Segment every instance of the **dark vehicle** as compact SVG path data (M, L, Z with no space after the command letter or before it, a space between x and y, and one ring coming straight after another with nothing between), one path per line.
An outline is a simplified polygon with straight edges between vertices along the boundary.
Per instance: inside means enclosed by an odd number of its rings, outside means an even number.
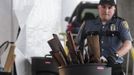
M83 21L91 19L93 19L98 16L97 5L98 4L88 2L86 1L81 1L77 6L71 16L72 17L66 17L65 20L66 22L67 20L68 24L66 31L71 31L73 35L74 34L77 34L79 30L81 25L82 25Z

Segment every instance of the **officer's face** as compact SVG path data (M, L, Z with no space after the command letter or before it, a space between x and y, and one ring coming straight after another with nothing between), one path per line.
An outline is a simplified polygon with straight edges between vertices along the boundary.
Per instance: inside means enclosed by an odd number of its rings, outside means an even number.
M111 19L115 12L115 6L110 5L106 4L102 5L98 5L98 7L99 15L102 21L107 21Z

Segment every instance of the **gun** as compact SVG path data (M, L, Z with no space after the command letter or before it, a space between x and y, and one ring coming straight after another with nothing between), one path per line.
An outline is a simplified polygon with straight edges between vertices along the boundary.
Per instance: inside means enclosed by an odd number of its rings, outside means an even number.
M77 48L73 39L72 35L70 31L68 31L67 34L67 46L69 50L70 60L71 58L72 64L77 64L81 63L84 64L83 58L81 53L78 49L77 51Z
M58 40L56 42L58 45L61 52L65 58L67 63L69 64L67 56L63 47L62 44L61 44L59 39L57 35L55 34L53 34L54 39Z
M64 50L64 49L61 44L59 40L57 35L55 34L53 34L53 36L54 38L48 41L49 46L51 47L52 51L50 52L54 58L55 58L59 65L60 66L64 66L69 64L69 62Z
M87 37L88 50L90 57L90 62L95 63L100 63L100 49L99 38L99 34L98 36L97 32L90 32L88 36Z
M62 53L60 52L62 51L50 51L50 53L54 58L60 67L61 66L66 66L67 64L65 59Z

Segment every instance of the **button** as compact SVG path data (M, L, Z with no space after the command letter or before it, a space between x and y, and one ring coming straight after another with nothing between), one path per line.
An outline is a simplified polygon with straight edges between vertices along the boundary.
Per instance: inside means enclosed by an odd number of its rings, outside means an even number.
M105 41L101 41L101 44L105 43L103 42Z
M104 51L104 49L100 49L103 51Z
M114 36L114 34L111 35Z
M102 26L102 28L105 28L105 26Z

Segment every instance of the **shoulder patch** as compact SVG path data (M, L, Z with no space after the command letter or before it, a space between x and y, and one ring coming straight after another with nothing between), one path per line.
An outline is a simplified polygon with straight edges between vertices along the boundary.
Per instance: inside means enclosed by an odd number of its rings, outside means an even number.
M124 28L128 30L129 29L129 25L128 25L127 21L123 21L122 23Z
M120 20L125 21L125 19L117 16L115 18Z

